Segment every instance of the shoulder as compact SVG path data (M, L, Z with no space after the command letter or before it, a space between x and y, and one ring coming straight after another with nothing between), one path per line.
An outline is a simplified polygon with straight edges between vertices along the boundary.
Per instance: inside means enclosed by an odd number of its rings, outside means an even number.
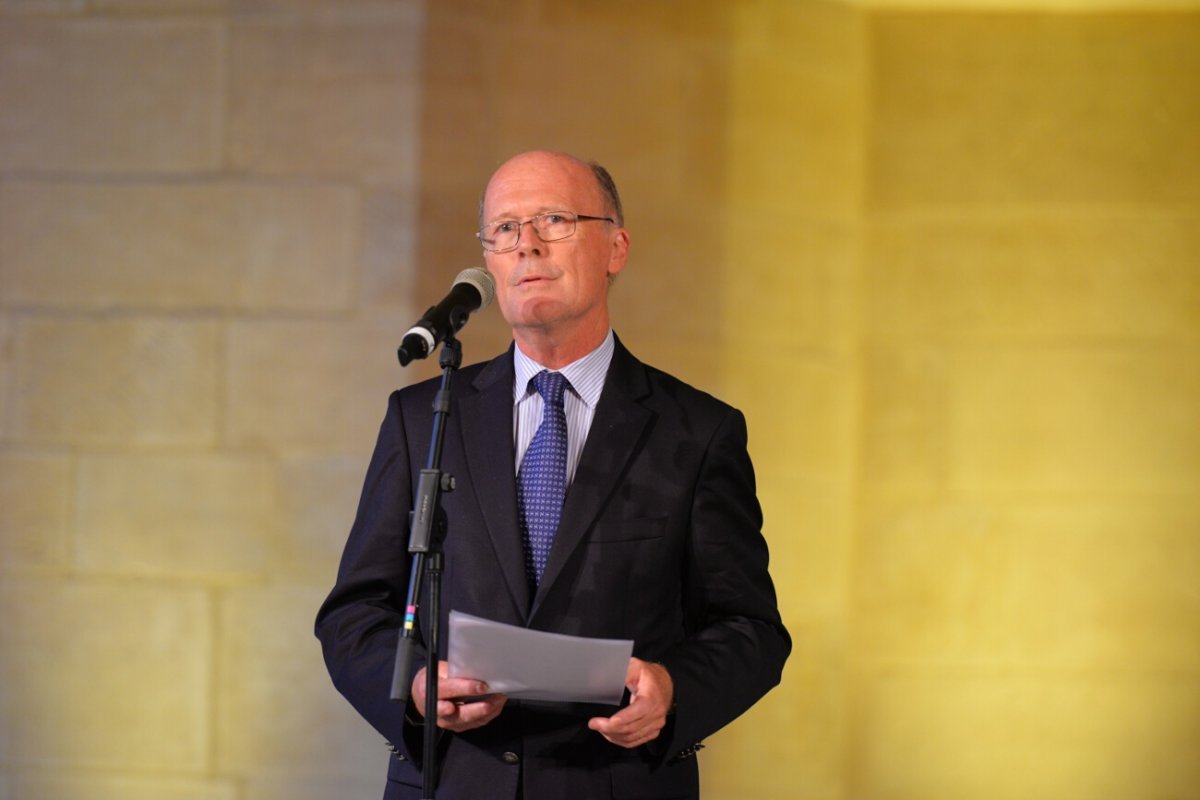
M639 360L622 346L615 355L611 377L624 384L624 388L642 405L652 411L661 418L685 420L692 424L717 426L730 422L744 426L744 417L738 409L707 391L691 384L664 370Z
M478 362L460 368L452 375L451 394L455 399L474 392L482 385L486 385L507 375L511 386L511 354L504 353L488 361ZM440 375L397 389L391 393L391 405L407 410L415 406L421 406L427 410L441 386L444 378Z

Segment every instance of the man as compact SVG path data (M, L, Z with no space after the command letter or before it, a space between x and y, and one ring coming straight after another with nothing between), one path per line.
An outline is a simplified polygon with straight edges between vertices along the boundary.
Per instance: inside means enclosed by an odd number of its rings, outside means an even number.
M445 661L438 661L439 797L448 800L571 800L699 797L696 752L702 739L737 717L778 682L791 643L777 610L741 413L632 357L611 332L607 302L609 283L625 267L630 242L616 190L606 170L561 153L529 152L510 159L494 174L483 197L480 232L487 268L496 280L498 306L513 332L514 344L505 355L457 373L442 467L457 478L458 489L442 498L448 521L442 607L539 630L635 641L627 673L628 702L622 707L510 701L472 678L447 678ZM408 707L387 700L408 578L407 521L418 471L425 465L437 380L392 394L335 586L319 613L316 628L334 684L394 748L385 798L419 798L425 685L424 653L414 675Z

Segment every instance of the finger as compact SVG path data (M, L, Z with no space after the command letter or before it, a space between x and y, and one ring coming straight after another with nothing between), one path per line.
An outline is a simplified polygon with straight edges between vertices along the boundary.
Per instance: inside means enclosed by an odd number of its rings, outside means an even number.
M460 732L482 726L498 716L507 699L507 695L495 694L475 702L465 703L457 703L445 700L445 707L439 702L439 726L456 732Z
M488 694L488 688L486 683L478 680L467 678L441 678L438 682L438 694L439 700L443 698L450 699L468 697L473 698Z

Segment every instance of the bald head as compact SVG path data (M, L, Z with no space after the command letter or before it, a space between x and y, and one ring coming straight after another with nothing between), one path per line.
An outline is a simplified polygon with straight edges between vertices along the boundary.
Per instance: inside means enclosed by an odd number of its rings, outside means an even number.
M503 179L508 173L531 170L559 172L564 178L586 186L589 182L594 185L597 214L612 217L620 228L624 226L623 209L618 191L610 174L603 166L595 162L586 162L568 153L557 151L536 150L522 153L511 158L498 168L481 195L478 210L479 225L499 217L486 211L488 191L497 179Z

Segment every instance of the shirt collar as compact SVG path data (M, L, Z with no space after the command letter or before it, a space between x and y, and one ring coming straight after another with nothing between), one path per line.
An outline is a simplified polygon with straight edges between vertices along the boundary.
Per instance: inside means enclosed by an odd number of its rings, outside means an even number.
M604 381L615 347L614 333L610 327L606 336L598 347L586 355L556 371L562 373L567 379L574 394L590 408L595 409L603 389ZM514 346L514 405L536 390L530 387L530 381L539 372L548 369L524 354L518 346Z

